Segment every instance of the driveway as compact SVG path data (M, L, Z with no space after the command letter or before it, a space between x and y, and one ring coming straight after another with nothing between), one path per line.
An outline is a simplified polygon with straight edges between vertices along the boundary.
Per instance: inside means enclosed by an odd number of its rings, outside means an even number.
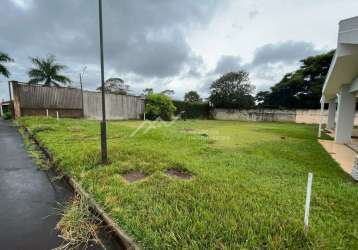
M55 183L51 182L48 173L38 170L35 164L24 148L22 137L12 123L0 119L0 248L3 250L50 249L59 245L61 241L54 229L59 217L54 215L56 211L54 208L58 207L59 202L63 202L69 198L71 194L67 186L63 183Z

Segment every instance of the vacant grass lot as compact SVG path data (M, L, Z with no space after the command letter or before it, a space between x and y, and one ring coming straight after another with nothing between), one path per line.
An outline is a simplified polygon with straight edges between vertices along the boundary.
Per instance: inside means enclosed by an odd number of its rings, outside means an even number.
M239 248L256 249L358 249L358 188L316 141L316 126L278 123L261 123L218 121L179 121L169 127L163 126L147 131L148 123L134 136L130 136L141 123L140 121L112 122L108 124L108 142L110 165L99 165L99 123L94 121L64 119L57 121L51 118L21 118L20 123L29 127L54 155L58 164L66 173L75 177L95 198L116 221L145 248L152 249L235 249ZM307 176L308 172L314 172L314 178L309 232L307 236L303 233L303 219ZM194 176L189 180L168 176L165 171L169 168L183 169L191 172ZM131 170L140 170L147 178L129 184L121 175Z

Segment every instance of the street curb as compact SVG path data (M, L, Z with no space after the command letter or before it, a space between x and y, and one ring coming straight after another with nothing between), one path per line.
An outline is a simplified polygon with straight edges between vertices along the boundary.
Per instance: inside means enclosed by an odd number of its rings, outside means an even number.
M113 221L107 213L102 208L91 196L91 195L84 190L79 183L76 182L75 179L67 175L63 175L64 178L73 189L75 193L76 193L86 200L87 200L88 204L95 212L97 214L102 218L104 222L114 233L121 241L126 249L131 250L141 250L142 248L138 246L135 242L117 223ZM44 145L35 137L30 129L24 126L21 126L30 139L35 143L48 159L52 166L55 167L52 155Z

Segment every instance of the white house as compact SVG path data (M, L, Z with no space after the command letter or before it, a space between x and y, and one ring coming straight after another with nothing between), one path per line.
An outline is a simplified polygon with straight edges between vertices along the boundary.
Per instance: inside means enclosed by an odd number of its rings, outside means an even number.
M325 103L329 103L327 128L331 129L335 129L335 142L340 144L351 143L351 139L353 128L356 105L356 98L358 94L358 16L340 21L339 25L338 42L337 49L334 56L322 91L321 108L322 111ZM321 129L321 125L320 123L319 135Z

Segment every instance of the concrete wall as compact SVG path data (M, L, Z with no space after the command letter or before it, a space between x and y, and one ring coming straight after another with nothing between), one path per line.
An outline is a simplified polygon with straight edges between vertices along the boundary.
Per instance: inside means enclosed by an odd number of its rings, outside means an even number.
M142 114L144 113L144 100L139 97L134 96L120 95L110 94L106 94L106 118L109 120L119 120L136 119L140 119ZM102 101L100 92L93 92L85 91L83 97L84 117L91 119L95 119L99 120L102 119Z
M212 114L213 118L219 120L229 120L252 121L271 121L290 122L310 124L318 124L320 120L320 109L314 110L235 110L217 109L213 109ZM323 117L323 123L326 124L328 117L328 110L324 110ZM356 112L354 121L354 125L358 127L358 112Z
M318 109L316 110L296 110L296 123L315 124L319 124L320 120L320 110ZM323 124L326 124L328 119L328 110L324 110L323 115Z
M296 116L295 111L287 110L235 110L217 109L212 110L212 116L218 120L230 120L253 121L270 121L291 122L295 122Z

